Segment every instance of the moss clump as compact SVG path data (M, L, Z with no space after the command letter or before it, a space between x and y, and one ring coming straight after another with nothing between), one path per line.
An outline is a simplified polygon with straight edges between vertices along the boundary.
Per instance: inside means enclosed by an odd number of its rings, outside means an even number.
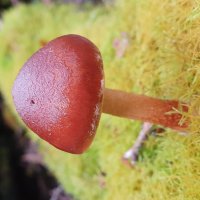
M190 103L190 111L188 115L192 113L198 114L200 102L200 45L199 41L200 29L200 9L198 1L186 0L178 0L174 1L168 0L161 1L157 0L131 0L127 1L119 0L114 7L99 7L93 8L89 6L82 9L71 6L53 6L45 7L39 4L28 6L20 6L4 15L4 23L0 35L1 46L0 51L0 87L4 94L10 107L14 110L10 93L13 81L19 69L30 55L40 47L42 43L62 34L74 33L83 35L91 39L101 50L104 60L106 80L106 86L149 95L165 99L177 99ZM167 130L161 137L151 138L146 144L141 153L138 164L134 169L129 169L121 163L120 157L130 146L134 140L140 128L140 123L103 115L100 124L95 141L89 151L80 156L70 155L54 149L31 133L30 136L40 144L40 149L44 156L46 161L66 189L73 193L78 199L87 200L99 199L104 200L112 199L119 200L164 200L200 200L200 195L200 117L196 115L191 116L191 132L186 138L171 130ZM122 51L124 45L113 48L113 43L116 37L119 44L125 38L128 42L126 49L121 57L116 57L116 51Z

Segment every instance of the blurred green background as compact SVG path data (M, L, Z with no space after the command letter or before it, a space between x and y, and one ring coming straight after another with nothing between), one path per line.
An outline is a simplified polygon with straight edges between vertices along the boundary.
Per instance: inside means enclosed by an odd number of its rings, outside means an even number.
M124 153L134 142L141 127L141 122L123 119L103 114L100 123L95 140L89 150L82 155L72 155L59 151L40 139L34 134L29 131L29 135L39 146L40 153L44 156L45 162L61 183L65 190L71 193L76 199L87 200L200 200L200 119L199 115L200 95L200 10L200 1L186 0L125 0L88 2L76 1L69 3L65 1L57 1L45 0L41 2L36 0L25 4L15 1L11 3L12 7L1 10L0 29L0 91L2 92L8 106L15 116L17 121L23 125L15 111L12 100L11 93L12 84L19 70L26 60L39 48L45 43L58 36L71 33L83 35L93 41L99 48L103 57L106 82L106 87L143 94L164 99L175 99L190 103L189 115L191 119L190 133L185 137L170 129L166 129L164 133L158 137L151 136L142 148L137 165L133 168L129 168L122 163L121 158ZM9 0L0 1L0 5L8 5Z

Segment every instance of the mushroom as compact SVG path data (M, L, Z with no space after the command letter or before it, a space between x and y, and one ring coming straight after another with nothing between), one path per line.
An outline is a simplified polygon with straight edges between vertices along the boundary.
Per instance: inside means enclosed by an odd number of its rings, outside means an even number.
M101 112L125 118L134 119L161 125L180 131L186 131L189 125L188 121L180 122L182 115L181 113L189 111L187 105L175 100L163 100L141 95L110 89L104 88L103 62L98 48L90 41L82 36L70 34L59 37L51 41L35 53L32 56L24 65L20 71L14 83L12 93L17 112L28 127L42 138L59 149L70 153L79 154L85 151L90 145L94 138L99 121Z

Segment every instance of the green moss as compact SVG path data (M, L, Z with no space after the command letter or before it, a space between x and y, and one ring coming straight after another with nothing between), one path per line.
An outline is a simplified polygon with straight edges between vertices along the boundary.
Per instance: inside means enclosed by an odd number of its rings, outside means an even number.
M106 115L102 116L95 140L90 149L84 155L70 155L55 149L31 133L32 138L40 144L40 150L49 166L63 185L65 189L73 193L78 199L87 200L101 199L128 200L196 200L200 199L200 117L191 113L198 114L200 102L200 45L199 41L200 29L199 23L200 19L200 12L199 1L185 0L166 0L162 1L156 0L131 0L127 1L119 0L114 7L94 7L88 6L82 9L64 5L53 5L46 7L39 4L28 6L22 5L4 14L4 24L0 34L1 47L0 52L0 87L10 107L15 113L10 91L16 74L27 58L45 42L59 35L71 33L80 34L89 38L100 48L104 59L106 86L149 95L165 99L178 99L190 103L190 112L186 115L191 117L191 133L185 137L171 130L167 130L158 138L151 137L142 150L136 167L131 170L122 164L120 156L132 145L140 129L140 122L135 122ZM120 36L122 32L127 33L129 40L129 44L122 58L118 58L113 47L113 41Z

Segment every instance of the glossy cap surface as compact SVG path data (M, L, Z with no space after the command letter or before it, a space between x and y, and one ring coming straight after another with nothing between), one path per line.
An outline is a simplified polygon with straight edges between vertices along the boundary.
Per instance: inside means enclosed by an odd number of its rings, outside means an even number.
M93 140L100 117L103 91L103 65L100 53L96 46L86 38L78 35L66 35L55 39L39 50L26 62L20 71L14 83L12 92L15 106L17 111L28 127L46 141L58 148L64 151L77 154L81 153L87 149Z

